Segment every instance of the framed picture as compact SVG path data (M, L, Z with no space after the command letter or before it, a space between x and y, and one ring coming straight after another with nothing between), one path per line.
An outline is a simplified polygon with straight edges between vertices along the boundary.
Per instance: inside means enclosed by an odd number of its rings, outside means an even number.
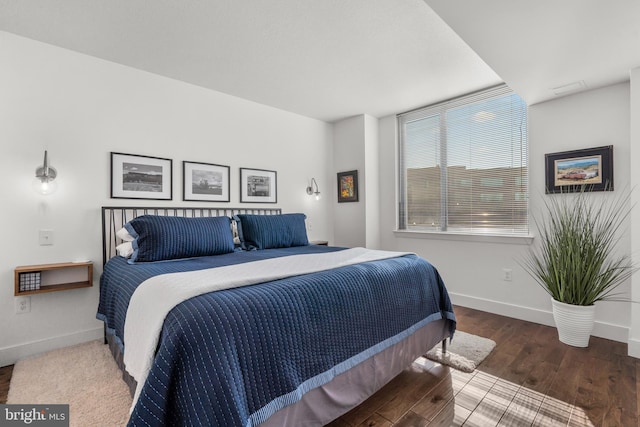
M183 201L205 201L226 202L230 201L230 166L203 163L197 162L183 161Z
M341 172L337 174L338 203L349 202L358 202L358 170L352 170L354 171Z
M240 168L240 203L277 203L277 174L275 171L255 169Z
M111 152L111 198L139 199L172 200L172 160L163 158Z
M545 155L546 175L546 194L582 191L583 184L588 191L613 191L613 145L593 148L547 154Z

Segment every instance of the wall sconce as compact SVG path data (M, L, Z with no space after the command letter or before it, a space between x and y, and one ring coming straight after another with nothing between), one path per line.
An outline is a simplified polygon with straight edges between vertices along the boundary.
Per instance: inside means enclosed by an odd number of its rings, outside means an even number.
M315 195L316 200L319 200L321 194L318 187L317 183L314 178L312 178L311 183L311 185L306 188L306 191L308 195ZM315 192L314 189L314 185L315 187Z
M33 183L34 190L40 194L45 195L52 194L57 188L57 183L55 180L57 173L56 169L51 166L49 166L47 152L45 149L44 156L44 160L43 165L37 168L35 176Z

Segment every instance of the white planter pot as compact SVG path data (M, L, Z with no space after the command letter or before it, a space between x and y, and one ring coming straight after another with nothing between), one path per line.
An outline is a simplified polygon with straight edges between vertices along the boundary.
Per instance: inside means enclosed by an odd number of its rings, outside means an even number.
M566 304L552 299L553 315L560 341L566 344L577 347L587 347L589 343L589 339L594 325L595 309L595 305L587 306L581 306Z

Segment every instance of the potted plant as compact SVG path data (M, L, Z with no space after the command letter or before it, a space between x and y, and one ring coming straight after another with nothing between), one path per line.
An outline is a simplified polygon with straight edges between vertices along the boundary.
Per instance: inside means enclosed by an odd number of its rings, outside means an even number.
M578 347L587 347L594 323L595 303L599 301L629 301L616 292L617 287L627 280L636 270L629 255L617 250L625 220L629 217L631 208L626 197L590 197L588 187L583 186L574 194L561 194L549 197L546 201L541 217L533 217L539 232L539 244L530 247L527 255L521 265L543 288L552 297L553 315L561 342Z

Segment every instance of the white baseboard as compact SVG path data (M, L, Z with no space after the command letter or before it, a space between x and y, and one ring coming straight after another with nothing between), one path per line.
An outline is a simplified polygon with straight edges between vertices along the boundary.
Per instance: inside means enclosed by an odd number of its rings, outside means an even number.
M630 338L628 341L628 355L632 357L639 358L640 358L640 340L632 339Z
M500 315L545 325L555 327L552 312L533 308L516 305L454 293L449 293L451 299L453 304L488 312ZM631 354L631 343L629 339L629 328L624 326L601 322L596 321L592 335L599 337L629 344L629 355L636 357ZM640 355L640 342L638 342L638 350Z
M10 347L0 348L0 367L11 365L24 358L35 356L42 353L60 348L66 347L94 340L103 338L103 328L98 328L87 330L65 335L53 337L41 340L33 341Z

